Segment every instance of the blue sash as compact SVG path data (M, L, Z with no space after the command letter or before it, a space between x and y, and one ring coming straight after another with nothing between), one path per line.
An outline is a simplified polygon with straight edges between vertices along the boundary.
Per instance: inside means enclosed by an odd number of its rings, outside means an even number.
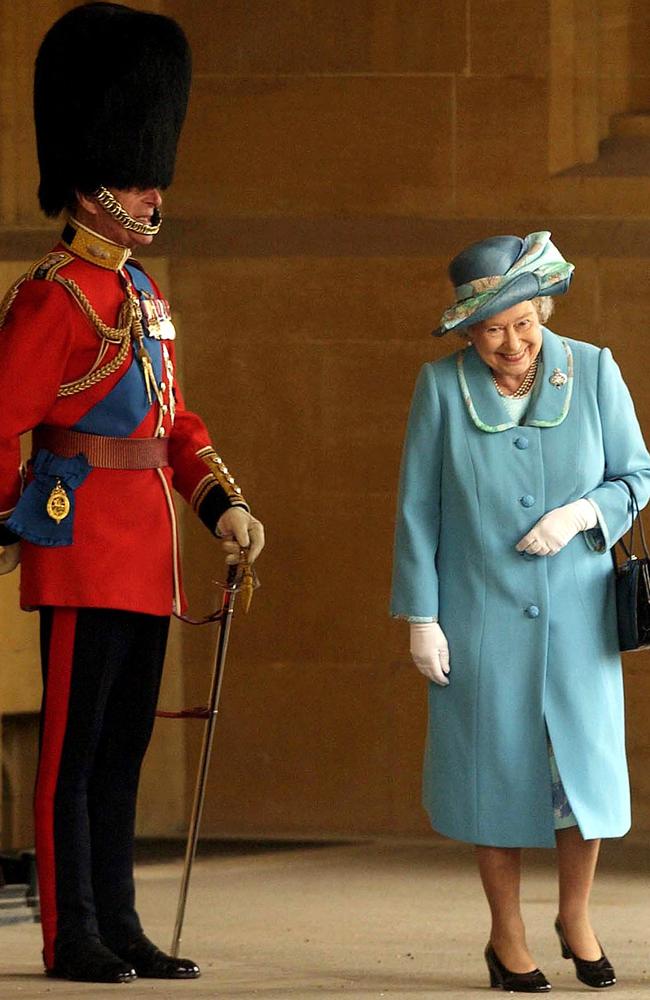
M73 429L94 434L109 436L129 437L144 420L152 405L147 398L142 368L135 354L135 350L131 350L131 362L127 370L110 392L94 406L75 424ZM144 342L151 359L156 380L160 384L163 368L161 342L149 336L143 309ZM137 267L127 265L126 269L141 300L143 295L155 296L155 292L147 275Z

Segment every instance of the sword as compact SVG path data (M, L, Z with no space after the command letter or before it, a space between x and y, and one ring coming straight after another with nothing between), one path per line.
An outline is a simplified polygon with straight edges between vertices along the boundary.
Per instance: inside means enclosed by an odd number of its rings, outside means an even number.
M250 602L254 577L245 560L243 564L229 566L220 612L206 620L220 621L208 707L204 709L180 713L158 713L159 715L178 714L205 718L206 720L189 829L171 949L172 957L178 957L191 873L197 847L200 825L205 798L211 753L215 730L225 662L236 595L242 589L245 605ZM238 580L240 568L242 572Z

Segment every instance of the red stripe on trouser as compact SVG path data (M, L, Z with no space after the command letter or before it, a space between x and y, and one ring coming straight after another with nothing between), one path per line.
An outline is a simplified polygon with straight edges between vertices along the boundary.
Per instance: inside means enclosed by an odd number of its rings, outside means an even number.
M56 865L54 835L54 804L67 721L77 616L77 610L73 608L57 608L53 610L48 656L47 687L42 724L42 740L35 794L35 837L40 896L41 919L44 944L43 957L47 968L52 968L54 961L54 945L57 929L56 880Z

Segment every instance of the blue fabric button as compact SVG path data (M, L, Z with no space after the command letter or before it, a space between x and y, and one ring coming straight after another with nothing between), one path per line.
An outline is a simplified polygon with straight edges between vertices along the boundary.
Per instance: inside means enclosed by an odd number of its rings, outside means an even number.
M535 605L530 604L525 610L526 616L532 619L539 617L540 609Z
M523 507L528 508L532 507L535 503L535 498L531 495L525 495L520 498L520 502Z
M520 450L526 450L529 446L529 442L527 438L523 437L517 437L514 441L515 447Z

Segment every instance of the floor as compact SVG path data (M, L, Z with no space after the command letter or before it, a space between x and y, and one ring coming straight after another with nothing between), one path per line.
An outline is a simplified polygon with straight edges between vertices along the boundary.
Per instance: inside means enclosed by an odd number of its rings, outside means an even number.
M482 956L488 916L475 873L471 849L454 845L371 843L319 845L212 845L196 859L181 952L199 961L204 974L197 981L172 983L143 980L123 986L78 984L48 979L42 975L39 962L40 934L38 925L24 924L0 928L0 998L95 997L122 991L132 1000L186 996L190 1000L367 1000L384 997L394 1000L424 1000L429 997L462 998L490 995ZM609 844L594 894L593 912L598 933L617 969L620 983L611 993L620 999L648 997L650 989L650 849ZM590 993L574 979L571 963L561 960L552 927L555 911L555 890L551 852L528 852L524 891L528 935L537 959L559 993ZM181 863L178 857L151 853L137 866L139 909L148 934L167 947L174 921Z

